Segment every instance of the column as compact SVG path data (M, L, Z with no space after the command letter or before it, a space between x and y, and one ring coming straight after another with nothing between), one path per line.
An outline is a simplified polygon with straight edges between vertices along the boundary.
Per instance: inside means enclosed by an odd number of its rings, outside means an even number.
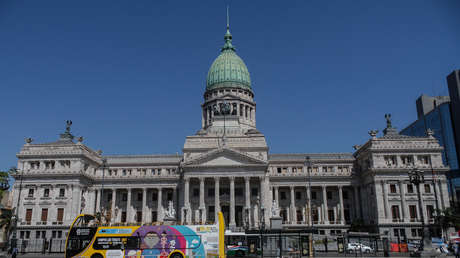
M126 221L127 222L129 223L132 222L131 217L131 195L132 189L130 188L128 188L127 198L126 215L127 213L126 218L127 218Z
M323 193L323 220L325 224L329 224L328 212L327 195L327 186L323 185L322 187Z
M217 177L213 180L215 180L215 198L214 196L215 202L215 222L219 221L218 220L218 213L220 210L220 196L219 191L220 186L219 183L220 179L221 178Z
M353 187L354 195L354 202L355 214L355 218L357 219L361 217L360 212L360 205L359 198L358 187L356 186Z
M199 178L200 182L200 202L199 207L201 214L201 222L203 225L206 221L206 210L204 196L205 195L204 190L205 192L204 185L205 178L201 177Z
M189 189L190 179L189 177L185 177L184 179L185 181L184 192L184 204L183 211L184 209L186 214L184 220L187 223L191 223L192 213L190 205L190 201L189 196L190 191Z
M402 180L400 181L399 182L400 195L401 201L401 206L402 218L405 223L407 220L406 215L407 217L406 206L405 191L404 186L404 182Z
M162 197L162 188L160 187L158 188L157 189L158 192L157 197L157 213L158 221L163 221L163 214Z
M231 226L235 226L236 225L235 218L235 197L234 186L234 182L235 178L234 177L230 177L230 221L229 225Z
M422 189L424 185L423 183L419 185L420 196L421 198L419 203L417 204L421 204L421 210L423 213L423 215L425 223L428 221L426 210L425 204L424 203L424 199L422 191ZM421 214L419 214L419 219L421 222ZM419 209L418 211L420 211L420 207ZM419 213L421 212L417 212Z
M186 177L185 179L184 196L184 204L185 208L190 208L189 193L189 184L190 178Z
M292 210L291 215L291 224L296 224L297 219L296 212L295 199L295 195L294 186L290 186L290 194L291 210Z
M95 189L95 213L100 212L100 190Z
M277 186L274 187L275 195L275 200L278 206L279 207L280 207L279 198L279 187Z
M114 223L116 222L115 212L116 198L116 189L114 188L112 188L112 192L111 209L111 222Z
M146 202L147 196L147 188L143 188L142 191L143 189L142 206L142 222L145 223L147 222L147 209L148 211Z
M312 220L311 216L312 212L311 197L311 190L310 186L306 186L306 198L307 200L306 205L305 218L304 220L307 225L312 225Z
M439 197L437 198L440 198L439 207L444 209L448 207L449 207L449 197L447 189L447 183L443 185L442 180L438 180L438 185L439 189L438 193ZM452 196L454 197L453 199L455 200L455 193L453 193Z
M339 199L340 211L339 215L340 213L340 222L343 226L345 224L344 211L343 195L343 191L342 186L338 186L339 194Z
M382 189L383 193L384 201L385 219L388 221L389 218L390 220L390 213L388 199L388 192L387 185L386 181L381 181L382 185Z
M245 211L244 216L248 216L247 222L248 220L249 222L249 226L251 226L251 212L250 208L251 206L250 187L250 177L244 177L245 183ZM245 219L242 220L246 221Z

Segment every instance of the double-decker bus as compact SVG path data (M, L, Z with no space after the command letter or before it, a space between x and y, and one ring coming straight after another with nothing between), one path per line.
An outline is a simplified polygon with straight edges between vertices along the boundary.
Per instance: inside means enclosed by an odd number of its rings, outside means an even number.
M211 225L153 225L131 226L99 226L95 216L86 214L81 214L75 219L70 228L66 241L65 257L96 258L110 257L111 258L136 258L140 257L145 258L161 257L174 258L197 257L215 257L221 258L225 257L225 251L224 236L225 226L222 213L218 213L218 223Z

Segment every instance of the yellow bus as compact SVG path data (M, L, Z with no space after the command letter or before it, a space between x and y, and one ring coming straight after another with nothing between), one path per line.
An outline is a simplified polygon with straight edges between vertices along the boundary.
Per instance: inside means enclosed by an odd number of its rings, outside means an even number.
M225 249L224 238L225 226L222 213L218 213L218 223L211 225L153 225L131 226L99 226L94 215L82 214L75 219L70 228L66 241L65 257L96 258L110 257L111 258L164 258L208 257L225 258Z

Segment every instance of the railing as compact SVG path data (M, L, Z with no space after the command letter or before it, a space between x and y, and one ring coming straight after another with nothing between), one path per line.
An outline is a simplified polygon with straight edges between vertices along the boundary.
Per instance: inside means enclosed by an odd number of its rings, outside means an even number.
M65 239L18 239L17 245L20 253L43 253L41 254L48 253L63 253L65 250Z

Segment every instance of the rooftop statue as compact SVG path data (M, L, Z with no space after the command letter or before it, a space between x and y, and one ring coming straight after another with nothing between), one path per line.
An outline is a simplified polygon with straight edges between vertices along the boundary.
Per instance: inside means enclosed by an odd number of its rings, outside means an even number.
M387 122L387 128L392 128L391 115L392 114L387 113L389 114L385 114L386 124Z

